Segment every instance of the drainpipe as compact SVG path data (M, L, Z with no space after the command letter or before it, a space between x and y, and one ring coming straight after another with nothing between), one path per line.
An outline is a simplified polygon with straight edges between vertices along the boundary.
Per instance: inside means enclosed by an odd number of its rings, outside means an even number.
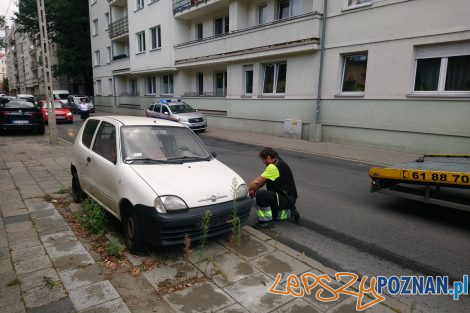
M326 34L327 24L328 4L328 0L324 0L323 14L322 25L322 31L320 41L320 58L319 77L317 95L316 103L315 122L315 128L313 141L317 142L321 142L322 134L322 128L320 115L321 103L321 98L322 86L323 74L324 60L325 48Z

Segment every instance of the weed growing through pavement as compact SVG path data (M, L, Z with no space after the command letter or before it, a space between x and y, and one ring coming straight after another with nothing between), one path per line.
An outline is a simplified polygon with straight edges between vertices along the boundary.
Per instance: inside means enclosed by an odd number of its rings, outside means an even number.
M43 198L46 202L53 202L51 201L55 199L49 194L45 194Z
M116 239L111 239L107 244L105 249L107 254L115 257L120 258L124 255L124 251L125 249L123 245Z
M54 288L55 284L53 280L49 277L45 276L43 276L43 282L47 288L52 289Z
M92 234L99 235L103 234L105 230L105 226L107 221L104 209L96 202L92 198L87 198L83 203L83 210L79 216L79 220L85 229L91 232Z
M199 256L197 264L197 269L199 269L200 265L203 260L203 254L205 246L206 246L207 240L208 231L209 231L210 220L212 216L212 211L208 210L204 212L201 223L202 237L200 241L199 252Z
M16 278L12 280L6 285L9 287L15 286L15 285L19 284L19 280Z
M69 185L68 187L64 187L60 188L58 192L56 193L61 194L71 194L72 189L71 188Z
M191 239L190 237L186 232L184 240L184 246L183 248L184 252L184 256L183 254L185 264L184 267L185 278L187 279L187 277L189 270L190 263L191 249Z
M232 208L231 220L232 226L232 234L230 240L230 245L235 249L239 247L241 243L241 223L240 218L238 213L237 190L238 182L236 178L233 178L232 183L232 195L233 199Z

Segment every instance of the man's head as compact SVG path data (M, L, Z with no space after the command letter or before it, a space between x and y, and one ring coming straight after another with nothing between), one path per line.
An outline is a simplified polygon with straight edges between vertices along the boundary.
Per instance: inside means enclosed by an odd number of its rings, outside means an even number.
M267 147L260 151L259 156L262 160L265 165L267 165L272 164L276 162L278 158L278 153L273 149L269 147Z
M82 98L81 101L81 103L86 103L86 99L84 98Z

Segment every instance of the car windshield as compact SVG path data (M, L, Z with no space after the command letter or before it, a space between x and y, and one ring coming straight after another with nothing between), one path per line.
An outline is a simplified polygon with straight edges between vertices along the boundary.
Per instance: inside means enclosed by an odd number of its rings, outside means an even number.
M64 107L63 103L56 101L54 103L54 108L56 109L60 108L64 108ZM44 108L48 108L49 106L49 104L46 100L43 105Z
M172 113L176 114L187 113L191 113L197 111L186 103L183 103L181 104L170 105L169 107L172 112Z
M74 103L76 104L80 104L83 98L84 100L85 98L87 104L88 103L90 102L88 98L86 97L74 97Z
M190 130L184 127L158 126L127 126L121 128L122 152L124 161L128 162L139 161L150 162L154 161L159 162L191 162L211 159L211 155L195 134Z
M67 100L69 94L67 94L61 93L63 94L59 94L55 95L60 99L63 100Z
M23 100L17 99L19 100L12 100L8 102L1 102L0 100L0 106L8 108L32 108L37 106L33 103Z

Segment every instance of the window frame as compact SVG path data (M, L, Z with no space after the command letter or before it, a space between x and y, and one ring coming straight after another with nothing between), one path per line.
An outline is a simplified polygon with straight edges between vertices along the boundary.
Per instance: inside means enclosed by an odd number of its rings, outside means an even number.
M345 8L348 9L360 8L362 7L369 6L373 4L374 0L358 0L360 1L364 1L363 3L349 4L349 1L351 0L345 0Z
M108 95L112 96L113 94L114 96L113 83L113 78L108 78L108 86L109 88Z
M339 94L342 95L349 96L347 95L354 96L364 96L366 87L367 79L367 73L368 55L368 51L364 51L362 52L353 53L345 54L341 55L342 66L341 69L341 77L339 89ZM343 91L344 81L345 76L346 72L346 68L347 58L355 57L359 57L357 56L367 56L366 67L366 74L364 86L364 91Z
M145 2L144 0L136 0L136 11L140 10L144 8Z
M96 80L96 94L98 95L102 95L102 83L101 79L97 79L99 80Z
M203 23L197 23L196 26L196 40L201 41L199 40L203 40L204 36L204 27Z
M93 36L98 36L99 34L99 25L98 18L97 18L92 21L93 25Z
M286 94L287 80L287 60L283 61L278 61L274 62L264 63L261 64L262 78L261 90L261 94L269 96L270 95L283 96ZM266 76L266 66L268 66L269 65L273 65L274 67L273 88L273 92L265 92L264 88L265 84ZM278 93L277 90L278 85L279 67L280 64L285 64L286 66L286 74L284 92L282 93Z
M110 64L112 60L112 55L111 46L108 46L107 49L108 55L108 59L107 64Z
M117 131L117 127L111 123L106 121L101 121L95 132L93 143L91 147L91 151L96 154L98 155L107 161L111 162L112 164L116 164L117 160L117 136L116 137ZM100 132L101 129L106 126L107 127L105 124L111 125L114 129L114 148L115 148L114 152L114 156L116 159L109 159L107 155L103 155L100 150L97 151L96 148L97 139L99 138ZM103 151L107 151L109 149L103 149ZM97 142L100 143L102 142ZM112 154L111 157L112 158Z
M151 47L150 51L158 50L161 49L162 45L161 34L161 25L157 25L157 26L152 27L148 30L150 31ZM155 43L155 47L154 45Z
M254 88L254 72L253 65L249 64L251 65L244 65L243 68L243 95L248 96L252 96L253 94ZM251 93L249 92L247 92L247 73L250 72L251 72L252 77L251 80Z
M230 20L228 15L224 16L214 18L214 37L223 36L229 33L230 31L229 27L230 23ZM218 20L222 20L222 26L223 32L219 34L216 33L216 21Z
M156 95L157 92L156 87L156 77L154 76L149 76L147 77L146 78L146 91L148 95Z
M146 51L146 44L145 31L141 31L137 33L136 32L137 42L137 49L136 54L145 53Z
M96 66L100 66L101 65L101 61L100 50L95 50L94 53L95 65L94 63L95 68Z
M174 77L173 73L165 73L167 74L162 74L162 94L169 95L173 95L174 93ZM165 77L169 78L168 79L168 83L167 84L168 88L169 89L165 90ZM171 78L171 85L170 82L170 76Z
M200 96L204 94L204 73L202 72L197 72L196 75L196 94Z
M227 97L228 77L226 69L221 71L215 71L214 74L214 95L217 97ZM223 86L222 91L223 91L222 95L219 95L217 91L217 76L218 74L222 74L222 84Z
M261 25L267 23L267 4L268 3L264 2L257 5L256 9L257 15L257 25ZM260 17L261 9L264 9L265 16L264 17L264 21L261 21Z
M302 13L294 15L293 9L294 7L294 1L302 1L300 0L277 0L276 5L276 20L281 20L289 18L296 16L303 14ZM281 1L288 1L289 3L288 16L286 17L280 18L280 14L281 12L280 10L281 6Z

